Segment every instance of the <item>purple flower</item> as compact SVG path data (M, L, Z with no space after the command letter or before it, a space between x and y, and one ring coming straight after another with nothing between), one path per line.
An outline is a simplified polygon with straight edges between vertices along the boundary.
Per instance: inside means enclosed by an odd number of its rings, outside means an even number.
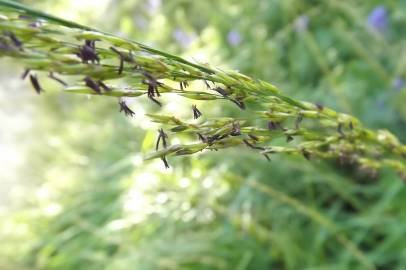
M147 3L146 7L148 12L151 14L152 14L158 11L162 4L162 1L160 0L149 0Z
M137 14L134 18L134 22L138 29L145 30L147 28L148 24L147 20L144 18L138 15Z
M173 33L173 37L176 41L182 48L186 48L190 46L190 45L193 41L195 39L194 35L186 33L186 32L179 28L176 28L174 32Z
M306 31L307 31L309 23L309 17L306 15L302 15L296 19L294 27L296 32L298 33L302 33Z
M368 27L375 31L382 33L387 29L388 25L388 14L387 9L383 6L381 5L376 7L372 10L368 16L367 21L367 23Z
M235 46L239 45L241 43L242 39L238 31L234 30L232 30L228 33L227 38L227 40L230 45Z
M404 84L404 80L401 78L399 77L397 78L393 81L392 86L395 89L393 90L400 91L402 88L403 90Z

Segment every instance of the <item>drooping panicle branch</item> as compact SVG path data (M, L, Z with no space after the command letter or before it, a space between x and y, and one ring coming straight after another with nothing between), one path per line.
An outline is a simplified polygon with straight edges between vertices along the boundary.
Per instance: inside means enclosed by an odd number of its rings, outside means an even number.
M226 148L246 146L270 160L270 155L281 153L303 156L307 160L319 159L344 161L349 160L363 170L376 172L383 168L388 167L398 172L401 177L406 178L406 147L392 134L386 130L375 131L365 128L359 120L350 115L339 113L320 104L301 101L285 95L272 84L254 79L235 71L228 71L200 65L144 45L36 11L26 9L19 4L6 4L0 0L0 57L10 57L21 62L25 69L22 78L28 78L37 93L42 93L43 89L36 74L45 73L51 79L61 84L66 92L74 93L116 97L120 98L145 96L160 107L166 103L162 96L177 95L199 102L199 107L206 109L214 105L223 107L224 101L237 106L231 115L226 115L227 110L218 110L222 113L207 119L193 102L191 118L199 119L199 123L183 121L172 115L148 114L151 120L165 127L166 132L160 127L155 151L146 159L159 158L164 162L165 167L169 167L167 158L172 156L191 155L207 150L218 150ZM168 145L168 134L172 136L189 136L193 143L179 145ZM123 98L119 102L120 111L130 117L135 114L128 106ZM40 23L32 24L35 19L41 19ZM24 19L29 14L30 20ZM159 149L161 141L163 148Z

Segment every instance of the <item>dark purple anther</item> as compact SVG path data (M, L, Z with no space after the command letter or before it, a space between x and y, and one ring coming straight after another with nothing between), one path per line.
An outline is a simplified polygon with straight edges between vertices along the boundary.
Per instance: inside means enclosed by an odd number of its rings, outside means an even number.
M223 96L226 97L229 95L227 91L220 87L216 87L211 90L213 90L217 92Z
M317 109L317 110L322 111L324 110L324 106L322 104L318 103L315 104L315 105Z
M180 87L182 91L189 86L189 83L186 81L182 81L178 84L180 84Z
M124 67L124 58L125 58L123 54L123 53L120 52L120 51L113 47L110 47L110 51L111 50L119 56L120 60L118 71L118 74L122 74Z
M203 80L207 88L207 89L211 89L211 88L207 80Z
M22 50L23 43L14 35L15 34L9 31L8 31L4 33L6 34L5 35L9 37L12 42L14 46Z
M202 114L198 109L196 105L192 105L193 115L194 119L197 119L202 116Z
M105 92L110 92L111 90L107 85L103 83L104 82L100 80L99 79L98 84L102 89L103 87L103 90L107 91Z
M50 72L49 74L49 78L50 78L56 81L65 86L67 86L67 83L66 83L61 79L57 77L52 73L54 72Z
M21 78L22 79L24 80L28 75L30 73L30 69L26 69L22 75Z
M241 135L240 125L239 122L233 122L232 125L232 129L229 135L232 136L237 136Z
M154 98L155 96L159 97L160 95L159 90L158 92L158 87L162 87L163 85L163 83L157 81L152 75L145 71L142 74L148 79L143 80L142 82L147 85L148 85L148 89L147 94L150 99L157 104L157 105L162 106L162 105L159 101Z
M168 147L167 146L167 143L166 138L167 140L168 136L164 131L162 128L158 130L159 133L156 145L156 150L158 150L160 141L162 138L162 143L164 148Z
M207 140L202 134L198 133L196 133L201 141L204 143L208 142L207 141Z
M42 94L40 93L44 91L43 90L40 85L38 79L36 75L30 75L30 79L31 83L37 94Z
M280 124L278 123L272 122L274 121L269 121L268 124L268 129L271 131L275 130L279 128L280 128Z
M161 157L161 159L162 160L164 164L166 169L169 169L170 167L167 161L165 156Z
M92 63L100 63L100 59L97 54L95 46L95 41L86 40L84 46L80 47L80 50L78 54L76 55L81 59L83 63L88 63L89 61Z
M266 148L256 146L250 143L248 140L244 139L243 140L244 144L253 149L261 150L264 151L265 149Z
M230 99L231 101L237 105L240 109L245 110L246 107L244 102L238 99Z
M120 112L124 112L125 115L131 117L133 117L135 115L134 111L131 110L128 106L124 100L120 100L119 103L120 108Z
M86 77L84 80L87 87L91 88L92 89L99 94L101 94L101 90L99 84L94 81L94 80L89 77Z

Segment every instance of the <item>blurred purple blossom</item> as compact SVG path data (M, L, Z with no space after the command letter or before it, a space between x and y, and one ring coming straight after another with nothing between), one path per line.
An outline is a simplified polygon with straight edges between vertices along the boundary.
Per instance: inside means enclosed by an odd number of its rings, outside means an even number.
M240 44L242 40L241 36L237 30L232 30L228 33L227 38L227 40L230 45L235 46L239 45Z
M367 21L367 23L368 27L378 32L382 33L387 30L388 24L388 14L387 9L382 5L378 5L380 6L377 6L372 10L368 16Z
M190 34L187 33L180 28L176 28L174 32L173 33L173 37L176 41L182 48L186 48L190 46L190 44L194 41L195 37L194 35Z
M294 27L296 32L301 33L307 31L309 23L309 17L306 15L302 15L296 19Z
M134 22L138 29L145 30L147 28L148 24L147 20L146 19L142 17L137 15L137 16L134 17Z
M405 83L403 79L399 77L395 79L392 84L393 87L396 91L400 91L405 85Z
M160 0L148 0L146 7L147 11L151 14L156 13L161 6L162 5L162 1Z

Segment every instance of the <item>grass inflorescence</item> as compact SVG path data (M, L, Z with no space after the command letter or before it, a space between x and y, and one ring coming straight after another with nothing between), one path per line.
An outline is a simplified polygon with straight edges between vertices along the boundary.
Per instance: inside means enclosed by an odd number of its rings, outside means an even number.
M162 125L158 133L156 151L147 156L146 159L160 158L168 168L167 156L191 155L206 150L216 150L232 147L246 147L270 160L274 154L282 153L303 156L306 160L321 159L336 160L343 164L356 164L364 171L372 176L376 176L380 169L387 167L394 169L402 178L406 178L406 148L393 134L386 130L373 131L363 126L361 122L353 116L337 112L320 104L301 101L285 95L275 86L267 82L254 79L235 71L227 71L205 65L196 64L138 43L71 22L54 17L8 1L0 1L0 56L17 59L26 67L22 78L29 78L34 90L40 95L44 90L36 74L40 72L47 73L49 78L58 82L63 86L66 93L73 93L108 96L118 98L120 112L131 117L134 113L125 101L125 97L147 96L152 103L158 106L163 106L162 95L176 94L191 100L210 101L229 101L238 110L245 111L240 117L228 117L222 114L215 118L204 118L204 105L199 109L192 103L190 116L201 121L197 123L179 119L173 116L152 113L148 114L151 120ZM179 134L187 134L193 140L190 144L169 145L168 136L175 136ZM128 78L126 87L120 86L117 81ZM188 86L193 82L200 82L198 89ZM65 77L73 77L69 81L74 83L66 84Z

